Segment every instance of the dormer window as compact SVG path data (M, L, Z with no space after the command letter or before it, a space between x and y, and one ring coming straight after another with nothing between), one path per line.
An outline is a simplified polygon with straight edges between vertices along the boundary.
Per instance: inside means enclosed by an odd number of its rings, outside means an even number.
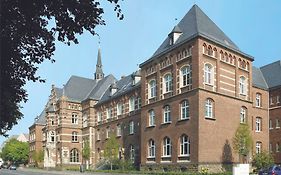
M182 32L178 26L176 25L173 29L169 35L169 45L171 45L175 44L175 43L178 39L182 33Z

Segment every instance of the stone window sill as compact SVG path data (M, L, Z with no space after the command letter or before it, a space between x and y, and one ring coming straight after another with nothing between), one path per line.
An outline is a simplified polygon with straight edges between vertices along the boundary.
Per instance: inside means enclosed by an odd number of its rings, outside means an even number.
M210 120L216 121L215 120L217 119L215 117L211 117L205 116L205 119Z

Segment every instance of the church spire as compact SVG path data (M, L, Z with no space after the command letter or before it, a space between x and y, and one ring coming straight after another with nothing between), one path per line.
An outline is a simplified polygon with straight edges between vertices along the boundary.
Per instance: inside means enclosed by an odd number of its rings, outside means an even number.
M96 80L100 80L100 79L104 78L104 74L102 69L101 54L101 50L99 47L98 51L97 62L96 67L95 78Z

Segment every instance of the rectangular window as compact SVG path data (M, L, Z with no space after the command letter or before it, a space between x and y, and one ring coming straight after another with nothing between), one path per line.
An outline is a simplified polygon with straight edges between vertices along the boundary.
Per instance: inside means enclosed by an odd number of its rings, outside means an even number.
M256 132L260 132L261 130L261 119L262 118L258 117L256 119L256 126L255 130Z
M276 119L276 128L280 128L280 120L278 119Z
M154 110L151 110L149 113L149 126L155 126L155 115Z
M117 133L116 131L117 136L121 136L121 125L119 125L121 124L117 125Z
M78 117L77 113L72 113L72 124L78 124Z
M269 121L269 129L273 129L273 126L271 118Z
M135 98L133 97L132 96L129 100L129 112L136 110L135 109Z
M272 143L270 143L269 146L269 152L272 153Z
M132 120L129 124L129 134L134 134L134 122Z
M276 144L276 152L280 152L280 148L281 150L279 142L277 143Z
M256 142L256 152L257 154L261 153L262 143L260 142Z
M123 114L123 110L122 107L123 109L123 104L119 103L117 105L117 116L118 116Z
M278 104L279 102L280 104L280 96L278 94L276 98L278 99L276 100Z
M98 122L102 121L102 114L103 113L99 112L97 114L97 120Z
M106 139L110 138L109 137L110 130L109 126L106 130Z
M136 110L141 108L141 98L136 98L135 103L135 110Z
M100 130L97 130L96 135L97 133L97 139L99 142L100 138Z
M112 117L112 108L107 108L106 112L107 110L107 119L113 118Z
M273 105L273 97L270 97L270 105Z
M256 107L261 107L261 95L260 94L256 94Z

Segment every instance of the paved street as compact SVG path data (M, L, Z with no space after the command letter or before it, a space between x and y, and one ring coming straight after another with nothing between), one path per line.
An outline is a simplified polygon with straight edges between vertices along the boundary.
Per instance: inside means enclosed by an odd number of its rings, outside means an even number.
M0 175L111 175L108 173L93 173L95 172L89 173L84 173L69 171L48 171L44 170L30 169L22 169L12 170L4 169L0 169ZM117 175L121 175L123 174L119 174Z

